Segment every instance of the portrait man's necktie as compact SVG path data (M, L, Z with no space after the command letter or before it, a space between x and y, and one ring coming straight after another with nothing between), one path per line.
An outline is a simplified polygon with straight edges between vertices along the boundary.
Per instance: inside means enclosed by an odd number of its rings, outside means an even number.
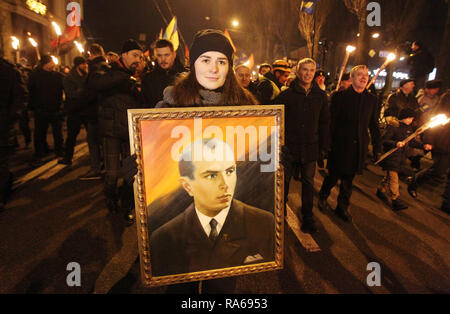
M217 228L216 228L218 223L214 218L210 220L211 231L209 235L209 239L212 241L215 241L218 235Z

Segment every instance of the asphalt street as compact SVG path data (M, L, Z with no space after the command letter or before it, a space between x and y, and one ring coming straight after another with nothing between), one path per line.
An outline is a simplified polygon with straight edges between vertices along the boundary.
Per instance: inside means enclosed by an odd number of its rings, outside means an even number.
M383 174L380 168L369 164L363 175L356 178L350 211L353 217L353 223L342 222L331 212L320 212L315 206L314 214L317 219L319 232L310 239L299 231L296 216L301 204L301 183L293 181L290 189L288 214L284 237L284 270L275 271L237 277L234 286L228 293L267 293L271 294L338 293L386 294L393 293L450 293L450 216L438 209L441 201L442 185L425 186L419 190L419 199L413 199L407 194L405 183L401 183L401 197L410 207L406 210L394 212L375 196L376 187ZM16 189L4 212L0 213L0 293L163 293L171 290L166 287L147 288L140 284L136 224L126 226L121 213L111 214L106 207L102 195L102 181L80 181L79 177L89 170L88 154L83 131L72 166L57 165L53 155L49 155L43 168L33 170L28 164L33 150L19 148L11 162L16 178ZM66 280L70 272L66 266L72 262L78 263L81 268L81 286L69 287ZM371 272L366 266L372 262L378 263L381 268L381 286L368 286L367 278ZM314 189L318 192L323 178L323 170L317 170ZM333 189L329 202L333 208L336 204L337 190ZM312 242L316 250L307 247ZM422 164L429 167L429 160Z

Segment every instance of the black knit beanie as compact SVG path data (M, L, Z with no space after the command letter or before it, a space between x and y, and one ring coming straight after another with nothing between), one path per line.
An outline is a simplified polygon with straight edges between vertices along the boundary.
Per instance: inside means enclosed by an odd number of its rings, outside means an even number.
M50 63L52 60L51 56L49 55L43 55L40 60L40 65L43 66L46 64Z
M435 80L427 81L425 84L425 88L432 89L437 88L441 88L442 86L442 81L437 79Z
M233 63L233 48L230 42L223 32L219 30L211 29L206 29L199 31L195 34L193 42L191 46L190 53L190 67L193 68L195 62L199 56L208 51L217 51L223 53L227 58L232 67Z
M143 50L139 43L132 39L128 39L123 45L122 48L121 53L127 53L128 51L135 50Z
M74 66L77 67L79 65L87 62L86 59L80 56L78 56L74 58Z
M414 82L414 79L404 79L400 81L400 87L402 87L406 84L410 82Z

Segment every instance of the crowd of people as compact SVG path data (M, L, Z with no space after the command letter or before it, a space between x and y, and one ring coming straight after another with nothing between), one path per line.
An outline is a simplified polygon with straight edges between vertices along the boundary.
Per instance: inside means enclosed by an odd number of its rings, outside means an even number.
M86 129L91 169L79 180L103 180L106 205L111 212L123 212L128 224L134 221L133 177L136 171L135 159L130 155L127 110L138 108L285 104L285 145L282 150L282 162L285 172L285 201L288 202L289 184L292 178L302 182L302 231L309 233L317 232L313 216L314 198L314 180L316 165L323 166L326 159L328 171L319 192L318 209L329 212L328 198L333 187L340 181L338 201L334 213L344 221L351 221L349 209L354 177L365 169L371 141L373 160L393 147L399 148L380 164L386 173L375 194L395 210L401 210L407 207L399 195L399 176L407 181L409 194L416 199L418 189L422 183L429 180L446 178L446 186L441 209L450 214L449 168L450 130L449 125L435 128L408 143L403 140L437 113L450 113L449 91L443 91L440 80L424 81L429 65L422 59L413 54L409 63L417 69L410 79L402 80L398 89L385 100L374 90L366 88L369 81L367 65L357 65L342 77L337 91L334 84L327 84L326 73L310 58L301 59L293 68L287 61L281 59L258 65L258 77L252 80L251 69L243 64L233 65L233 49L222 32L215 30L203 30L196 34L190 53L189 65L182 65L170 40L160 39L153 45L153 57L147 56L139 43L131 39L124 43L120 53L110 52L105 54L102 45L92 44L86 57L78 56L73 61L73 67L64 71L57 71L53 59L48 55L42 56L37 67L32 70L23 65L17 67L1 58L0 66L1 92L0 185L2 209L10 192L12 176L8 169L8 157L13 153L10 133L18 121L27 146L33 142L34 150L31 166L38 167L44 163L43 158L51 152L47 142L48 126L52 126L54 149L59 164L71 166L76 140L82 126ZM428 151L432 152L432 167L422 169L421 160ZM34 114L34 137L31 141L28 110ZM414 42L412 51L420 51L420 43ZM63 120L67 125L67 135L63 136Z

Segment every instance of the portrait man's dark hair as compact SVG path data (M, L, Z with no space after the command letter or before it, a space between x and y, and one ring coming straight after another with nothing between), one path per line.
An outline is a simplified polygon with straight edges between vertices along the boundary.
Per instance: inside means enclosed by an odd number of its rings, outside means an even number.
M192 161L192 148L196 145L201 144L202 150L204 146L213 151L220 145L228 145L224 142L218 140L214 138L207 138L193 143L189 146L185 148L182 154L178 163L179 172L181 177L187 177L192 180L195 180L194 175L195 167Z

